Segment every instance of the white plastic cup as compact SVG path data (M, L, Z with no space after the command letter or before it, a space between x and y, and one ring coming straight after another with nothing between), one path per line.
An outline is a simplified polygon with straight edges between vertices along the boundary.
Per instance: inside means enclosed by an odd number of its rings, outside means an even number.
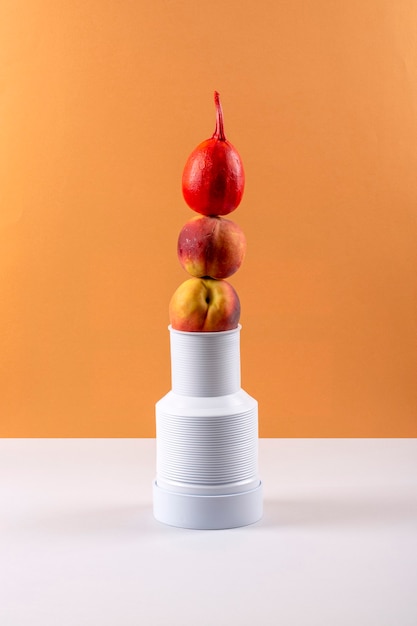
M258 521L262 515L262 487L258 474L258 402L240 388L240 326L232 331L199 333L176 331L170 327L172 390L156 403L157 455L157 472L153 489L154 515L157 520L173 526L196 529L217 529L244 526Z
M240 326L235 329L219 332L191 332L179 331L169 327L170 339L172 391L180 395L208 397L225 395L237 392L240 388Z
M210 486L212 493L223 493L228 490L233 493L235 484L259 482L257 478L258 466L258 421L257 402L243 390L239 390L233 397L233 403L229 400L222 405L223 396L217 397L217 406L212 405L208 414L204 398L178 396L171 392L157 403L156 412L157 447L157 483L181 485L183 493L191 488L191 493L197 493L199 486L203 486L202 493L208 492L205 487Z

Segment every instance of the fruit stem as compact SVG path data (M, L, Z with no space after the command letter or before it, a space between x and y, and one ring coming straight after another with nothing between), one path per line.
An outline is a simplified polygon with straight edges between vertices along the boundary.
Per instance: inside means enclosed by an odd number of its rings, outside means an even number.
M226 141L224 130L224 126L222 106L221 106L219 93L216 90L214 93L214 98L216 109L216 126L215 131L213 137L214 137L221 141Z

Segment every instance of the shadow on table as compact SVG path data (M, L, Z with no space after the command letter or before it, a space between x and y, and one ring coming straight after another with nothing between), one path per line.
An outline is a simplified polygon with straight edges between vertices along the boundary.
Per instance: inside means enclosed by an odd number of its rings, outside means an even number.
M417 497L401 495L386 497L373 495L368 497L342 496L322 498L307 497L303 499L264 500L264 515L258 526L267 527L300 527L329 526L334 527L346 525L350 526L387 525L402 523L413 523L417 525Z
M412 524L417 528L417 495L398 495L394 496L372 495L367 497L355 495L318 497L309 496L297 499L265 500L263 518L254 526L259 528L320 527L348 527L386 526L397 524ZM165 534L179 530L161 524L154 519L151 505L128 504L110 506L80 506L69 509L59 508L36 515L23 516L13 521L13 527L4 529L13 532L33 532L50 536L87 536L101 534L115 535L131 538L145 533L149 536L160 533L162 526L165 530Z
M126 506L92 507L83 507L66 510L62 509L46 512L38 516L29 516L15 521L12 529L18 532L27 531L38 533L47 533L51 536L56 535L70 535L111 534L136 535L143 532L151 532L155 527L155 521L153 517L151 506L139 505L124 505Z

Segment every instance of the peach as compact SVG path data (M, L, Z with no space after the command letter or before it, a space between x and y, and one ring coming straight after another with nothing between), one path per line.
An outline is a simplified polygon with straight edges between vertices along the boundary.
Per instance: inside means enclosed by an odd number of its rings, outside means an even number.
M177 245L178 259L185 270L194 277L210 277L216 279L224 279L235 273L242 264L246 250L246 241L243 231L236 223L231 220L216 216L210 217L205 216L192 218L185 224L180 232Z
M196 332L207 331L215 332L229 330L237 327L240 316L240 303L237 293L230 283L223 280L216 280L209 278L193 278L187 280L180 285L172 296L169 307L170 325L176 330Z

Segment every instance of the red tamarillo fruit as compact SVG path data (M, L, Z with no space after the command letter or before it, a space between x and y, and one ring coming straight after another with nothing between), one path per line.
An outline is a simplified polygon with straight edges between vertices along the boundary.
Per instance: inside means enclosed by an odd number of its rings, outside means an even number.
M216 127L213 136L199 144L190 155L185 165L182 178L182 189L184 198L189 207L197 212L207 216L224 215L228 214L237 208L243 195L245 180L243 165L239 154L232 144L225 138L222 107L220 102L219 93L215 90L214 95L216 110Z

